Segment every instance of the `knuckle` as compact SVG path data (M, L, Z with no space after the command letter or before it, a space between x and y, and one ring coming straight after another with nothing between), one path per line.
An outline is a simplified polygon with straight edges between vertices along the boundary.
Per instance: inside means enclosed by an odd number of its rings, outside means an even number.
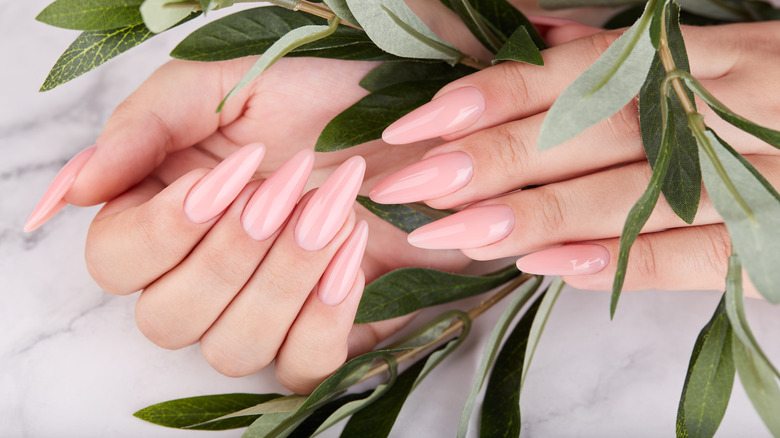
M622 142L633 141L641 138L641 130L639 120L639 112L637 99L632 99L627 105L611 117L607 119L608 126L614 138Z
M511 62L500 63L501 68L497 70L501 76L491 83L491 87L498 86L497 95L507 97L509 101L514 103L514 105L519 106L533 99L530 95L532 89L529 85L526 75L520 70L524 68L521 63Z
M559 193L554 189L547 187L543 187L539 189L537 206L534 210L536 213L541 236L560 236L561 232L564 227L566 214L564 203Z
M238 258L232 256L232 253L223 249L211 247L205 247L201 256L201 261L206 271L212 274L211 276L224 286L224 288L232 290L237 290L244 285L245 278L245 274L243 265Z
M619 38L619 34L615 32L599 32L591 36L589 40L591 44L591 48L593 52L593 58L594 60L600 56L604 52Z
M706 246L704 253L704 257L700 259L703 265L699 267L703 273L717 273L725 275L728 259L731 253L731 243L729 235L724 226L715 226L704 229Z
M529 154L522 140L522 133L515 124L507 123L495 127L495 144L490 153L492 162L497 159L505 176L513 177L517 175L524 175L523 168L527 167Z
M657 253L658 249L653 240L653 236L644 236L640 235L635 242L631 250L632 254L629 260L630 268L627 274L627 283L630 275L634 274L634 278L631 283L640 284L644 284L648 281L655 281L659 273L663 271L659 270Z

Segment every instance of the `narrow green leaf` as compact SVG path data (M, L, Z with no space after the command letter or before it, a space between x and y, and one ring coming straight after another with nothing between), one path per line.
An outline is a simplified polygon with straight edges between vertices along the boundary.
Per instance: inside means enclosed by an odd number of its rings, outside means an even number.
M454 67L442 62L398 61L400 62L385 63L378 66L365 75L359 83L362 88L372 92L394 85L406 82L429 81L437 81L448 83L475 72L475 69L459 64Z
M154 33L160 33L172 27L186 18L195 11L195 7L175 7L170 5L171 0L144 0L139 9L144 23L149 30Z
M555 9L565 9L577 7L599 6L602 7L615 7L640 3L644 3L646 0L539 0L539 5L541 8L554 10Z
M536 29L526 16L506 0L468 0L491 30L502 43L508 41L510 36L521 26L526 28L536 45L541 50L547 48L546 44Z
M199 3L201 11L205 14L208 12L211 7L212 0L199 0Z
M134 25L142 22L143 20L139 11L139 7L143 0L58 0L48 5L35 19L53 26L70 29L94 31L109 30Z
M702 0L676 0L682 8L686 10L702 16L721 20L734 21L740 21L749 20L750 18L741 8L726 1Z
M405 315L420 309L465 298L486 292L503 284L520 275L519 271L513 265L494 273L483 276L469 276L422 268L401 268L386 274L366 285L354 323L364 323L384 320L395 317Z
M435 342L439 339L442 335L453 323L454 318L462 321L465 327L470 327L471 321L469 317L465 312L458 310L452 310L443 313L399 340L394 342L387 347L389 349L409 349L420 348ZM463 334L469 330L464 329Z
M771 369L737 338L732 342L736 368L741 382L755 409L773 436L780 437L780 398L780 389Z
M531 280L526 282L515 292L512 300L507 306L494 327L487 341L480 365L475 373L470 392L463 409L458 429L458 438L464 438L466 434L476 399L482 388L489 370L493 364L504 336L514 318L541 285L542 277L535 277Z
M271 47L274 42L296 28L311 25L327 26L327 20L315 16L274 6L267 6L240 11L209 23L195 30L176 46L170 55L174 58L197 61L219 61L263 54ZM285 56L292 57L318 57L349 60L388 61L401 59L381 50L360 30L340 25L331 36L298 47Z
M148 422L166 427L179 428L189 428L205 430L221 430L246 427L258 417L242 417L211 423L198 427L192 427L235 412L275 399L283 396L279 394L251 394L235 393L233 394L225 394L184 398L156 404L135 412L134 416Z
M490 29L480 14L474 9L469 0L448 0L451 7L466 25L469 30L477 39L482 45L493 53L498 52L503 43Z
M342 112L331 120L322 131L315 146L315 151L322 152L330 152L344 149L379 139L385 128L403 116L420 106L430 101L435 94L447 82L439 81L419 81L394 84L376 91L363 98Z
M542 124L538 146L539 150L546 150L570 139L594 124L612 115L626 105L640 90L652 62L655 51L649 36L649 26L657 0L650 0L642 17L598 58L595 63L582 74L568 87L561 94L549 110Z
M253 420L247 423L248 426L255 419L262 415L268 414L285 413L291 413L296 411L303 403L307 398L303 396L294 394L277 398L231 413L222 416L211 420L188 427L188 429L201 429L212 424L239 417L252 417Z
M519 27L510 37L508 41L503 45L493 59L491 63L495 64L499 62L508 60L527 63L540 66L544 64L542 56L539 50L525 27Z
M534 354L552 309L565 284L561 277L556 277L548 288L540 304L532 323L527 339L527 345L522 364L522 378L519 390L521 390L528 373Z
M524 365L527 360L529 351L529 339L533 324L539 314L540 306L547 297L549 292L545 292L537 298L523 315L505 341L497 357L491 371L482 405L480 427L480 437L511 437L516 438L520 436L521 426L520 397L523 375Z
M636 4L638 5L631 6L613 15L607 22L602 25L603 29L617 29L625 27L629 27L637 21L644 11L644 4Z
M425 225L435 220L414 210L402 204L378 204L363 196L358 196L357 201L372 213L403 231L408 233L421 226Z
M290 433L289 437L294 438L310 438L318 428L337 410L342 406L352 401L363 399L369 396L373 390L368 390L361 393L353 394L347 394L327 403L323 406L317 409Z
M402 0L346 0L347 5L362 27L374 43L385 51L398 56L409 58L434 59L442 60L454 65L464 56L453 46L437 37L406 5Z
M355 25L359 25L359 23L350 10L346 0L324 0L324 3L338 16L343 20L351 24Z
M676 15L679 16L679 9L673 1L662 1L657 4L654 12L649 31L652 45L657 50L659 49L661 30L665 14L671 10L671 9L676 7L677 11ZM655 56L658 56L657 52Z
M698 335L691 356L678 408L676 427L676 434L678 438L694 437L699 438L711 437L715 434L727 408L733 386L735 370L732 348L732 332L725 310L725 294L712 317Z
M777 286L780 282L780 275L774 255L780 254L780 208L779 195L762 179L757 178L756 172L746 161L737 159L731 152L732 148L715 135L711 130L707 131L696 137L700 147L707 155L707 159L702 160L702 172L706 188L710 198L717 211L723 218L732 240L732 246L740 256L745 270L758 291L771 303L780 303L780 290ZM749 210L735 204L734 195L719 174L714 159L718 160L738 191L739 195Z

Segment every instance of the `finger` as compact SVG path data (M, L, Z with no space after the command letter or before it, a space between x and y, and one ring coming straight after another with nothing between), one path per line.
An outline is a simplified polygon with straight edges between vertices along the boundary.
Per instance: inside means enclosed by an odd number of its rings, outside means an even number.
M151 193L150 184L144 185L145 189L120 198L114 203L109 203L91 225L87 238L86 259L90 275L108 292L124 294L142 289L182 261L215 223L215 219L238 195L253 175L264 154L264 146L252 143L240 149L209 172L201 169L190 172L148 200L142 197ZM137 201L145 201L133 206Z

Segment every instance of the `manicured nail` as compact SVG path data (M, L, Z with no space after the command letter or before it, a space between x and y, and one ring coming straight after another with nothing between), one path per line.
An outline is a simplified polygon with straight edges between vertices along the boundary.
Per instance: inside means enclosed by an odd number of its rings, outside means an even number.
M532 274L547 275L584 275L597 273L607 266L610 260L610 255L607 249L602 246L594 244L568 244L562 246L546 249L522 257L516 263L519 270Z
M419 228L408 235L408 240L411 245L421 248L430 249L462 249L482 247L499 241L509 235L514 226L514 213L510 207L498 204L465 209L459 212Z
M191 189L184 202L184 212L190 221L197 224L204 223L214 218L227 208L233 201L252 177L263 158L265 153L265 147L257 142L243 147L229 156L207 174Z
M295 206L301 195L312 169L314 161L314 152L310 150L302 150L294 155L271 175L252 196L242 214L241 221L243 227L249 236L256 240L261 241L271 237L285 221Z
M78 174L96 150L96 146L91 146L73 157L58 173L29 217L24 227L24 232L30 232L40 227L60 211L68 203L63 199L71 189Z
M473 173L473 167L471 158L463 152L452 152L431 157L411 165L392 174L380 181L371 191L369 195L374 202L385 204L404 203L435 199L452 193L463 187L471 180Z
M363 179L366 164L364 159L359 156L353 156L342 164L323 184L311 198L298 219L294 233L296 241L301 248L311 251L319 250L325 247L339 231L350 213Z
M405 144L438 137L456 132L465 129L477 121L485 110L485 100L480 91L474 87L463 87L446 93L406 115L386 128L382 135L383 140L390 144Z
M351 289L356 277L365 251L368 237L368 225L366 221L362 220L356 224L352 232L331 261L320 280L318 291L318 295L321 301L327 305L336 306L344 300Z

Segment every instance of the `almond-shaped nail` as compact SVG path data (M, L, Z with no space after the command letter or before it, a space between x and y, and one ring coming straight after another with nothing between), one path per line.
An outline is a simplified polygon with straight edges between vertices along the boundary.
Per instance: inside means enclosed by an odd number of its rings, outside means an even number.
M522 257L516 263L518 269L524 272L541 275L584 275L597 273L606 267L610 260L610 253L604 246L593 244L569 244L542 250Z
M265 147L257 142L243 147L229 156L204 176L189 192L184 203L184 213L190 221L197 224L204 223L214 218L224 211L233 201L252 177L263 158L265 153Z
M383 140L390 144L405 144L438 137L460 131L474 124L481 116L485 109L485 100L481 92L476 87L462 87L446 93L406 115L386 128L382 135Z
M285 221L294 208L301 195L313 167L314 159L314 152L310 150L301 150L290 158L269 177L259 188L250 199L242 214L241 221L243 227L249 236L256 240L261 241L267 239L273 235Z
M336 306L344 300L351 289L357 275L366 247L368 236L368 225L366 221L362 220L356 224L352 232L333 258L319 281L318 295L321 301L327 305Z
M473 166L471 158L465 152L451 152L431 157L411 165L392 174L380 181L371 191L369 195L374 202L385 204L404 203L435 199L453 193L467 184L473 176Z
M301 248L311 251L320 250L328 244L342 227L351 210L362 182L366 167L365 160L359 156L353 156L342 164L323 184L310 199L299 218L294 233L296 241Z
M465 249L482 247L499 241L509 235L514 227L514 214L511 208L505 205L498 204L469 208L419 228L408 235L408 240L411 245L421 248L430 249Z
M30 232L40 227L60 211L67 203L64 198L72 187L78 174L84 166L96 151L96 146L92 146L75 155L59 172L54 179L29 217L24 227L24 232Z

